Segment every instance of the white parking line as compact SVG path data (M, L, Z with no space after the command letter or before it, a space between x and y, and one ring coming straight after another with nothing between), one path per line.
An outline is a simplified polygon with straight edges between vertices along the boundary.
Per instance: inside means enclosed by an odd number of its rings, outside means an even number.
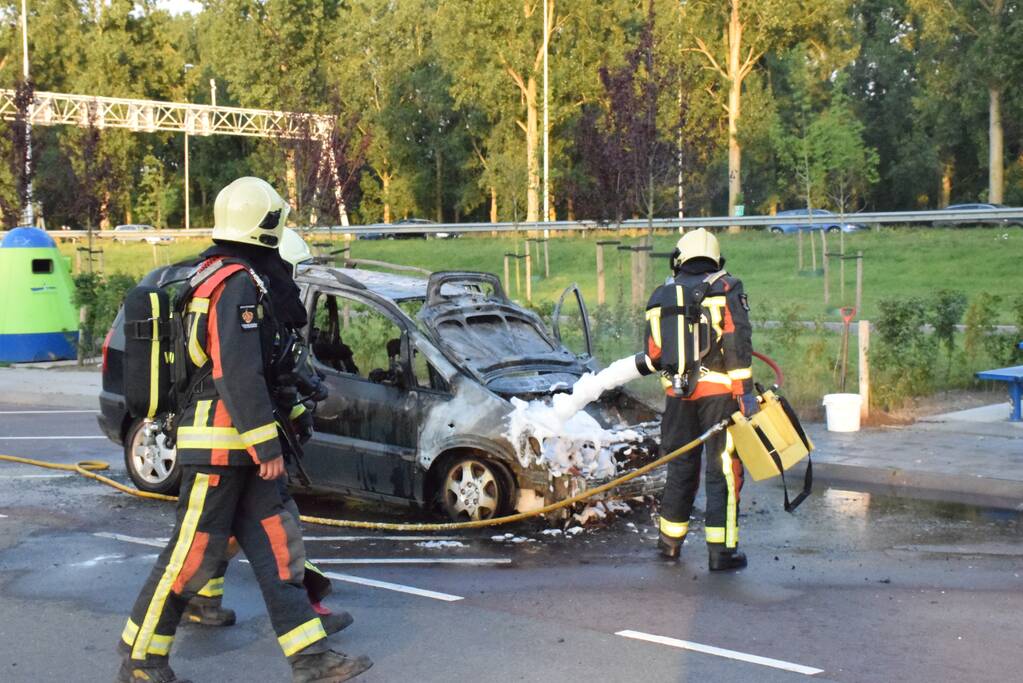
M164 548L169 539L149 539L132 536L109 532L95 532L93 535L97 537L104 538L154 547Z
M0 411L0 415L20 415L43 414L78 414L82 413L91 414L95 414L101 412L98 410L24 410L22 411Z
M678 639L628 630L616 632L616 635L691 651L737 660L810 676L821 673L825 670L789 662L759 656Z
M4 514L0 514L0 518L7 518L8 516Z
M390 541L417 541L440 540L455 540L460 537L452 536L433 536L429 535L411 536L380 536L365 535L361 536L304 536L305 542L329 542L333 541L344 542L367 541L385 540Z
M101 435L97 436L90 435L86 436L0 436L0 440L78 440L107 439L107 437Z
M344 582L377 588L450 602L464 600L462 596L455 595L418 588L410 586L350 575L333 572L327 572L323 574L329 578Z
M325 559L314 559L308 560L317 565L351 565L355 564L364 565L374 564L379 565L408 565L431 564L455 564L477 566L511 564L512 560L508 558L336 558L327 558Z

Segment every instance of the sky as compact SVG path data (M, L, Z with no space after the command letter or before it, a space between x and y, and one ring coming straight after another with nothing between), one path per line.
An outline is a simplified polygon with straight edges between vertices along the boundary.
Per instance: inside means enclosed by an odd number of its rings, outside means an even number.
M157 0L157 6L167 10L173 14L179 14L186 12L198 13L201 9L201 3L190 0Z

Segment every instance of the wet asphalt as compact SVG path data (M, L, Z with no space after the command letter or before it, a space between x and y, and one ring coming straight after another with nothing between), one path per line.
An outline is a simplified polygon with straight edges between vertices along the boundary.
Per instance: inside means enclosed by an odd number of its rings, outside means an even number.
M752 483L744 490L740 540L751 567L734 575L709 575L698 521L678 564L657 557L650 508L642 505L608 523L569 534L536 523L449 534L408 534L306 526L308 556L339 577L328 605L353 613L356 624L331 639L337 649L370 655L377 664L359 681L799 681L1017 681L1020 667L1019 625L1023 607L1023 535L1021 514L884 497L834 489L817 491L794 516L783 512L778 488ZM132 498L74 476L0 462L0 681L112 681L119 663L113 649L135 596L172 524L172 506ZM290 674L277 646L249 567L236 561L228 574L226 604L238 611L238 625L222 629L182 627L171 657L178 674L196 681L287 681ZM85 459L109 460L116 478L126 480L120 448L100 437L94 413L9 414L34 408L0 405L0 453L72 462ZM299 497L303 512L316 515L383 520L420 521L420 512L321 497Z

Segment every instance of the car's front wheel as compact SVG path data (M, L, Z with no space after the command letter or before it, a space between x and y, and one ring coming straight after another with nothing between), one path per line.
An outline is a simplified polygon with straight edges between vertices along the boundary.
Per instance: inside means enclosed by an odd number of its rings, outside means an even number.
M499 516L506 508L510 494L506 478L495 464L483 458L474 456L459 456L446 468L441 484L440 496L444 510L453 521L485 520Z
M145 491L164 494L175 494L180 486L181 470L176 457L176 449L167 445L165 435L156 422L137 420L131 425L124 443L124 453L126 470L138 489Z
M775 226L770 228L770 233L773 234L779 235L784 233L784 230L779 227Z

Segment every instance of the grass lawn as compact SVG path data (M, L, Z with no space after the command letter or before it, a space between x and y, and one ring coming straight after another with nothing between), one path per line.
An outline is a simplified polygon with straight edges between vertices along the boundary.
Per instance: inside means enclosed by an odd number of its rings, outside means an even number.
M886 298L928 297L942 289L960 290L971 299L984 292L1011 297L1023 296L1017 272L1023 260L1023 229L925 229L901 228L845 235L845 253L864 252L863 319L876 316L879 301ZM842 299L838 263L834 260L830 275L831 305L823 305L823 275L810 273L809 237L804 237L805 273L797 272L797 240L794 235L778 236L756 232L720 235L728 270L743 278L755 320L839 320L838 306L854 304L855 262L847 261L845 295ZM596 307L595 239L618 239L607 233L584 237L561 237L550 240L551 278L543 278L543 257L533 259L533 304L546 313L565 287L577 282L587 300L595 327L595 342L599 358L605 363L639 349L639 311L632 308L630 254L605 247L607 306ZM790 331L757 329L754 345L778 360L787 374L786 392L804 414L819 414L820 396L839 389L835 369L841 335L821 329ZM503 254L523 249L524 234L518 238L481 236L449 240L361 240L352 242L352 257L419 266L431 270L484 270L503 275ZM103 243L105 272L121 272L140 277L158 262L165 263L193 256L206 247L206 240L182 240L156 249L145 243ZM957 364L956 372L937 383L942 387L972 386L973 365L989 363L985 358L973 358L969 363ZM643 298L669 274L666 257L652 260ZM659 233L654 240L655 252L671 252L678 236ZM852 338L847 389L856 392L856 341ZM1009 306L1002 306L994 323L1016 323ZM636 388L649 397L658 395L657 383L649 379ZM525 290L515 291L515 264L511 266L510 296L524 301ZM757 361L754 368L758 378L769 380L769 371ZM838 234L829 235L829 250L839 251ZM74 259L74 245L64 245L60 249ZM623 243L639 244L639 236L622 238Z
M875 316L879 299L927 296L940 289L960 290L972 299L978 293L987 292L1013 296L1021 293L1018 272L1023 261L1023 229L956 229L889 228L845 235L846 253L864 252L863 318ZM797 273L797 238L793 235L776 236L757 232L719 236L729 270L743 279L755 315L797 305L803 318L838 320L837 307L854 304L855 262L847 260L845 298L841 298L838 261L833 261L830 275L831 305L823 303L823 276L810 273L809 239L804 238L805 274ZM352 256L420 266L434 271L449 269L487 270L502 275L504 252L523 251L522 239L483 237L443 240L360 240L352 243ZM578 283L591 307L596 302L595 236L554 238L550 242L551 278L543 278L542 260L533 259L533 302L553 301L567 285ZM103 241L105 272L123 272L139 277L154 266L153 247L144 243L115 244ZM608 303L630 296L631 280L629 254L606 246L605 255ZM194 255L206 246L202 240L184 240L157 248L156 258L164 263ZM668 275L666 258L652 261L645 292ZM654 238L654 252L671 252L676 236L662 233ZM838 235L831 234L828 243L830 251L838 252ZM511 296L525 298L524 288L516 294L512 267ZM1003 311L997 323L1013 323L1010 312ZM74 245L62 244L60 249L74 259ZM625 238L623 243L639 244L639 237ZM606 232L599 239L612 239Z

